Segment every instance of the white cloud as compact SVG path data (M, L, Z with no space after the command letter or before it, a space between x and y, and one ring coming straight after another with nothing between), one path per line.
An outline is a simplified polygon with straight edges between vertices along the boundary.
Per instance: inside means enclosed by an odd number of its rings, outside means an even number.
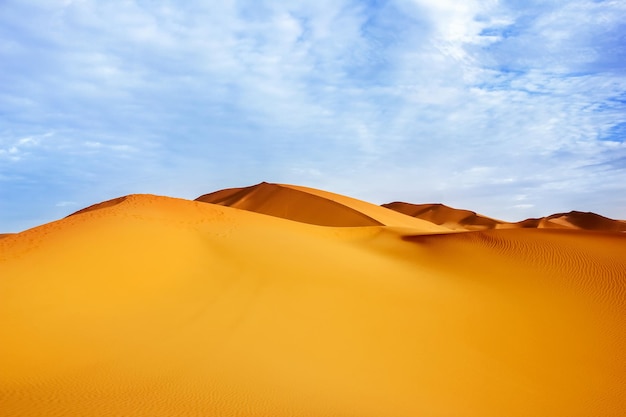
M14 158L12 164L0 167L0 176L19 178L6 193L19 205L23 200L13 198L23 187L57 194L52 201L82 201L81 192L99 200L98 190L110 197L130 192L185 193L186 198L218 188L268 180L291 182L298 178L313 185L375 201L437 199L503 218L521 195L529 195L525 213L581 202L591 193L604 215L626 214L626 205L614 195L626 191L620 181L626 161L623 132L617 127L626 122L626 48L622 42L626 7L623 2L575 0L567 2L465 1L396 0L374 4L344 0L188 2L177 5L164 1L97 2L92 0L47 2L11 0L0 7L0 70L5 81L0 88L0 109L5 123L0 129L0 159ZM54 137L40 138L39 133L55 131Z
M42 144L42 140L53 136L53 132L48 133L18 138L0 137L0 160L3 158L16 162L21 160L25 157L27 157Z

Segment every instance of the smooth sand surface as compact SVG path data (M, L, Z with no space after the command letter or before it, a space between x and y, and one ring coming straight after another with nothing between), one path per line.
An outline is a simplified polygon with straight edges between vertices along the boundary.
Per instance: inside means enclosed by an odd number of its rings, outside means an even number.
M548 229L520 229L434 234L402 226L330 227L316 226L219 205L146 195L134 195L0 240L0 416L50 417L305 416L317 417L516 416L622 416L626 407L626 242L625 234Z

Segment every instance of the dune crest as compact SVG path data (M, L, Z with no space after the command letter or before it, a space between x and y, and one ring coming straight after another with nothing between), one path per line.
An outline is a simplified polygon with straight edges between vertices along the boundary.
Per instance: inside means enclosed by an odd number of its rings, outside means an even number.
M626 405L626 234L550 229L522 229L435 233L417 228L380 225L324 227L221 205L144 194L128 196L0 240L0 417L115 417L186 417L191 416L286 417L413 417L417 416L524 417L619 416ZM302 206L301 191L319 205L329 198L385 225L388 209L373 210L364 202L295 186L279 194L293 196ZM217 197L256 200L256 193L229 191ZM341 208L342 221L366 218Z
M114 206L121 203L127 199L127 196L123 196L92 205L82 209L70 214L68 217L88 212Z
M264 182L253 186L223 190L197 197L196 201L221 205L274 216L305 223L327 226L381 226L381 223L363 213L331 200L317 198L316 196L276 184L270 184Z
M505 222L484 216L472 211L453 208L439 203L431 204L414 204L399 202L384 204L382 206L402 213L407 215L429 221L435 224L444 226L453 230L479 230L492 229Z
M347 227L380 226L412 227L422 231L446 231L446 228L439 227L428 222L401 215L391 210L369 203L344 196L311 188L292 185L267 183L263 182L254 186L222 190L198 197L196 201L211 203L255 212L300 222L324 226Z
M426 220L453 230L465 231L499 229L530 228L570 229L618 232L626 232L626 222L622 220L615 220L590 212L572 211L568 213L557 213L546 217L526 219L518 222L507 222L487 217L472 211L453 208L439 203L431 204L415 204L400 202L394 202L381 205L382 206L410 216Z
M572 211L568 213L559 213L541 218L524 220L517 223L512 223L513 226L529 228L559 228L602 231L621 232L626 232L626 224L625 221L615 220L590 212Z

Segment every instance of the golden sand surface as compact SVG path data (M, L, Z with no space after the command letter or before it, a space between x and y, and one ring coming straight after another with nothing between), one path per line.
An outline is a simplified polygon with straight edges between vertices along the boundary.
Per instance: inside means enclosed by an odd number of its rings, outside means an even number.
M347 227L319 226L215 204L147 195L132 195L95 206L67 218L0 239L0 416L5 417L105 417L251 416L370 417L494 417L623 416L626 409L626 240L624 233L550 229L520 229L441 233L420 223L413 228L351 198L339 201L382 225ZM311 196L336 197L302 187L286 186Z

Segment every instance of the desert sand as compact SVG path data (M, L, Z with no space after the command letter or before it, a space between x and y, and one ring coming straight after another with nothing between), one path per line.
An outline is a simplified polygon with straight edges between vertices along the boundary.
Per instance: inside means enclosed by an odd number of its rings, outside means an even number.
M369 226L384 226L410 227L425 232L447 231L447 228L440 227L432 222L406 216L376 205L341 195L316 189L299 186L283 184L273 184L264 182L253 186L243 188L227 189L198 197L196 201L211 203L250 211L314 225L342 227Z
M309 416L313 417L520 416L623 416L626 406L626 234L609 231L521 228L460 232L343 196L303 187L271 184L262 192L249 188L213 193L216 204L149 195L131 195L93 206L69 217L0 239L0 416L115 416L136 417L219 416Z
M572 211L568 213L559 213L544 217L528 219L515 223L500 225L500 227L507 228L511 227L534 228L558 228L588 230L626 232L626 221L611 219L594 213L588 212Z
M439 203L427 204L414 204L402 202L392 202L394 203L383 204L383 207L417 218L425 220L452 230L461 230L465 231L494 229L506 222L499 220L490 218L476 213L472 211L453 208Z
M626 221L612 219L590 212L572 211L568 213L558 213L539 218L531 218L516 222L508 222L488 217L468 210L453 208L439 203L425 204L416 204L401 202L394 202L381 205L382 206L412 217L425 220L452 230L466 231L477 230L524 228L544 228L567 229L626 232Z

